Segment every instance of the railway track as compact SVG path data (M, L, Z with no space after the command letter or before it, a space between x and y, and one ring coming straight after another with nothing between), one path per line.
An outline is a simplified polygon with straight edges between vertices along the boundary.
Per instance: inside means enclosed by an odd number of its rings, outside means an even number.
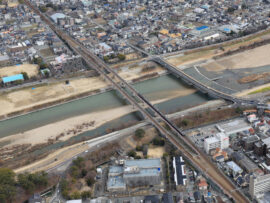
M232 192L236 189L234 185L218 170L214 164L209 161L205 154L199 151L191 141L170 121L149 102L124 80L113 70L104 63L104 62L74 39L53 25L49 18L44 15L34 6L27 0L24 0L25 4L29 6L33 11L41 17L41 18L76 54L81 55L89 67L91 67L97 71L102 77L113 85L123 96L125 98L145 116L160 132L163 135L173 144L193 163L195 167L199 168L202 172L209 176L214 182L222 188L227 195L235 199L235 201L245 203L249 201L245 196L240 193ZM162 121L169 126L173 133L169 132L141 105L143 102L146 106L152 110L161 117ZM132 97L127 91L127 88L132 93Z

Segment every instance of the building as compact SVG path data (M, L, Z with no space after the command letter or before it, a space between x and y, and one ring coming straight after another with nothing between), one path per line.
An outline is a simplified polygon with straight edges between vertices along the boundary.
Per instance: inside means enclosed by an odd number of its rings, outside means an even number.
M270 153L267 153L266 156L266 163L269 167L270 165Z
M119 175L120 176L111 176L111 177L109 176L107 183L107 190L110 192L124 191L126 189L126 185L124 181L123 176Z
M41 198L40 194L35 193L33 196L32 195L28 201L30 203L41 203L45 201L42 200L42 196Z
M159 159L143 159L139 160L125 160L123 166L110 166L108 174L107 189L109 191L122 191L126 189L126 187L133 187L149 185L157 185L161 184L162 175L161 164L161 160Z
M259 137L256 135L251 135L253 136L248 136L243 138L244 145L244 149L247 151L252 151L254 148L254 144L259 141Z
M268 149L270 148L270 137L263 139L262 140L263 145L265 145L267 150Z
M124 164L124 173L123 177L125 182L128 186L133 187L147 185L159 185L161 182L161 173L162 175L161 168L161 160L159 159L143 159L139 160L126 160Z
M58 19L64 19L66 17L65 14L61 13L56 13L50 16L52 20L56 23L58 22Z
M11 64L10 61L10 59L8 55L0 55L0 66L6 66Z
M80 203L84 202L80 199L76 199L78 200L69 200L65 202L67 203Z
M175 179L176 186L181 186L186 185L186 180L187 176L186 176L184 168L185 164L183 158L180 156L178 156L173 158L174 175L174 181Z
M173 198L172 193L168 192L170 193L164 193L162 197L162 202L165 203L174 203L174 202Z
M19 74L15 75L6 77L2 77L2 82L5 84L10 83L16 81L23 81L24 79L24 78L22 74Z
M229 138L225 133L221 132L219 133L217 133L215 137L212 137L205 139L204 144L204 148L207 153L208 153L212 150L216 150L216 148L225 149L229 147Z
M234 161L242 168L247 172L250 173L257 171L259 169L257 165L250 160L246 155L241 152L233 152L231 155L232 160Z
M249 191L250 194L253 199L260 196L263 196L264 193L270 191L270 174L266 174L268 175L256 176L254 175L250 176L250 180Z
M250 125L248 123L243 120L236 120L226 123L219 124L220 127L223 131L224 132L229 136L233 135L234 134L245 131L248 131L250 129Z
M234 176L232 177L236 177L237 175L242 173L243 171L244 170L233 161L230 161L226 163L230 173Z
M206 182L205 178L201 177L199 180L198 185L198 189L201 190L207 190L208 186L207 181Z
M264 144L261 142L256 142L254 145L254 153L259 156L262 156L264 153Z

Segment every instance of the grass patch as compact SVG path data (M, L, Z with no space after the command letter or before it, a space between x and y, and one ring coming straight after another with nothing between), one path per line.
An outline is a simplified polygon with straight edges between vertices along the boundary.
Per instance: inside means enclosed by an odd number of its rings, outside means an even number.
M264 87L266 88L262 88L258 90L251 92L247 95L250 95L260 93L264 93L265 92L270 91L270 87Z

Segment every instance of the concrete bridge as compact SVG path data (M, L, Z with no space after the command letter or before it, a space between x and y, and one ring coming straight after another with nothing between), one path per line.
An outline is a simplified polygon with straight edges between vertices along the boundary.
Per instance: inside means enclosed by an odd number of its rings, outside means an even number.
M128 45L139 52L148 57L148 60L156 63L163 67L169 71L177 77L180 78L189 85L190 85L197 89L203 93L206 93L211 97L219 99L223 99L240 105L258 105L259 101L257 100L247 99L236 97L228 93L228 88L227 88L212 81L209 81L208 84L203 83L203 77L201 81L195 78L194 78L188 74L174 66L165 61L162 57L158 56L152 55L141 49L127 42Z

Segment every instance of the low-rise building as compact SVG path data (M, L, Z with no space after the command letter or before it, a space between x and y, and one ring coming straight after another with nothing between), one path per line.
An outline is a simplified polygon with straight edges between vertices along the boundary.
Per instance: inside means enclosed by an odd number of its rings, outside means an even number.
M162 173L161 160L159 159L142 159L140 160L125 160L123 166L111 166L109 169L108 177L107 186L108 191L121 191L126 189L126 187L135 187L149 185L157 185L161 184L162 177Z
M226 163L230 173L234 176L232 177L235 177L243 172L243 169L238 166L234 161L230 161Z
M184 167L185 167L185 164L183 158L180 156L175 157L173 159L174 175L174 179L177 187L180 186L186 185L186 178L187 178Z
M229 147L229 138L226 134L221 132L222 133L218 133L214 136L216 137L211 137L204 140L204 148L207 153L208 153L212 150L216 150L216 148L225 149Z

